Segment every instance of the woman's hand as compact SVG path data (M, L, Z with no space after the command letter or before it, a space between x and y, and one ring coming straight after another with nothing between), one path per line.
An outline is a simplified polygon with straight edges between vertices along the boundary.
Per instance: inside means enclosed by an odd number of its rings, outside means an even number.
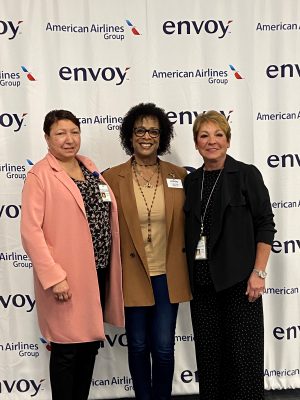
M61 282L53 286L52 287L52 291L56 300L61 301L66 301L70 300L72 296L67 280L66 279Z
M248 280L247 289L246 294L248 297L249 302L253 302L259 298L263 294L265 287L265 280L261 278L254 272L252 272Z

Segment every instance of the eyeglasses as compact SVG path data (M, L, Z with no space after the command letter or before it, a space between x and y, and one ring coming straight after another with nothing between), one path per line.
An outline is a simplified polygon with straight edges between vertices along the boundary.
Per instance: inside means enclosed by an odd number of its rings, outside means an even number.
M134 132L137 137L143 137L148 131L149 136L152 138L157 138L160 134L160 129L156 128L153 128L147 129L143 127L138 127L133 129Z

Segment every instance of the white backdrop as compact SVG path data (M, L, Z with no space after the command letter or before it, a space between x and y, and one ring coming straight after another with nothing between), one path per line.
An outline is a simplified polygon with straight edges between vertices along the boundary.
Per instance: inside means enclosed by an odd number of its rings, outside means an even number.
M293 0L212 1L146 0L22 0L0 0L0 258L0 397L4 399L49 399L48 351L40 336L36 321L31 264L21 246L19 232L21 190L27 169L46 154L46 144L43 138L42 125L45 114L53 108L69 109L82 119L82 154L89 156L102 170L127 159L119 144L118 133L120 121L130 107L140 102L152 101L165 109L174 125L176 133L171 154L164 158L180 165L199 167L202 161L193 146L192 123L196 114L212 108L224 113L232 126L232 143L229 153L245 162L253 163L260 169L269 188L278 231L269 264L266 292L264 296L265 320L265 389L300 388L300 361L299 342L300 336L299 261L300 243L298 221L300 202L299 176L300 156L299 120L300 116L300 3ZM107 328L107 340L98 357L91 389L91 399L134 396L127 364L126 338L124 331ZM182 305L180 311L176 340L176 367L173 389L174 394L195 393L197 389L197 377L188 305Z

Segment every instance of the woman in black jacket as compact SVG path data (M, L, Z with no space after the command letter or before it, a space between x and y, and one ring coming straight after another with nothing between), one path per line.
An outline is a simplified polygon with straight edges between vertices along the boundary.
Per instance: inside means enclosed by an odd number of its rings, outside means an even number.
M235 160L227 154L231 137L230 127L225 117L216 111L210 111L198 116L194 123L193 130L195 146L204 160L203 166L187 176L184 183L186 195L185 209L186 219L186 248L188 264L193 293L191 312L199 374L200 400L260 400L264 398L264 377L263 373L264 341L262 296L265 286L266 268L275 232L273 218L268 191L257 168Z

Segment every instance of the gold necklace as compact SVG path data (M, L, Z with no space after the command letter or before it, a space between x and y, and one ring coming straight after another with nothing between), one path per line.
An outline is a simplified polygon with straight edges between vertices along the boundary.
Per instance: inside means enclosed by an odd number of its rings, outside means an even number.
M144 194L141 186L138 179L137 175L136 166L136 165L133 161L132 165L134 173L138 186L146 207L148 215L147 216L147 232L148 230L147 240L148 242L152 242L151 231L151 213L154 202L156 195L159 181L160 171L160 165L158 161L157 166L157 178L154 192L152 200L150 207L150 209L148 205Z
M157 169L155 170L154 171L150 177L149 179L145 178L141 171L138 171L136 167L136 165L141 165L139 164L137 164L135 160L133 160L133 162L135 169L136 173L146 182L143 186L143 187L148 188L154 188L154 186L150 183L153 177L158 171L158 163L152 165L157 165Z
M149 179L147 179L143 176L141 172L137 171L137 172L142 179L147 183L143 185L143 187L148 188L153 188L153 186L150 182L155 174L158 170L156 170L156 172L155 170Z

